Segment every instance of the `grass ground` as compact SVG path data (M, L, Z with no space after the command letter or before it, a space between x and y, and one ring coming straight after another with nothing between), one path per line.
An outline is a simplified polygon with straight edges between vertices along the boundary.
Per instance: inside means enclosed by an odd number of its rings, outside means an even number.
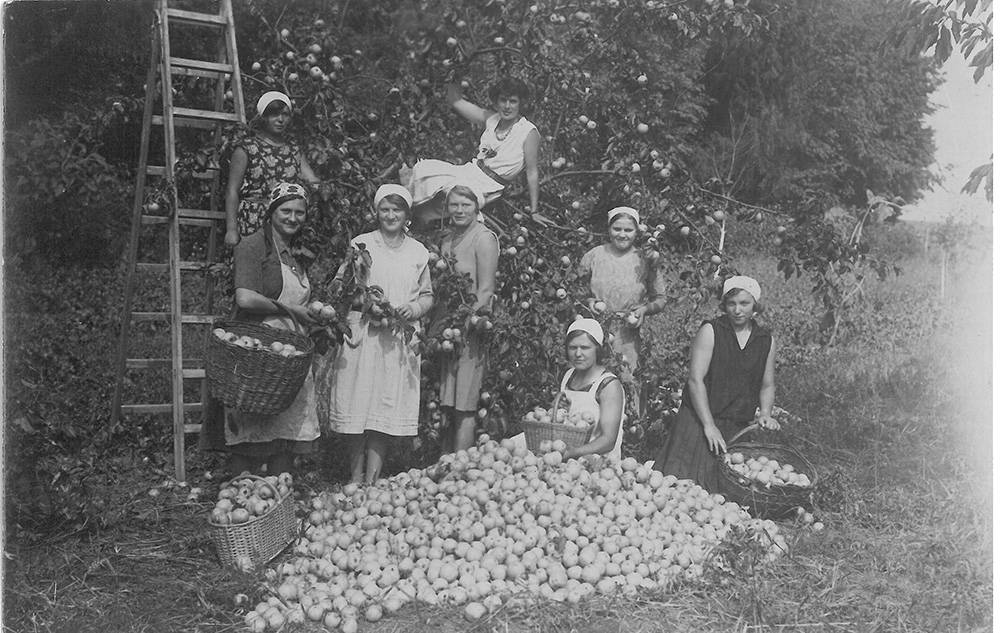
M912 262L904 277L872 286L865 307L858 312L850 342L830 351L807 345L789 346L779 370L779 403L802 419L785 427L782 436L820 468L824 483L817 496L817 514L827 527L820 532L790 528L790 554L767 567L744 559L740 576L719 576L638 600L594 600L575 606L546 604L504 609L472 628L455 610L415 607L361 630L382 633L409 631L651 632L656 631L992 631L991 416L990 297L983 294L991 263L970 257L953 277L947 301L938 301L933 262ZM256 601L261 578L219 568L204 521L210 502L186 502L186 492L166 491L154 498L147 493L166 476L141 461L123 458L115 485L102 492L121 518L107 528L49 537L43 543L11 538L5 546L4 631L86 632L244 631L234 596L243 592ZM767 268L750 259L743 268L762 278L778 335L811 312L807 287L801 281L783 285ZM218 464L192 452L193 473L202 473ZM337 469L326 463L314 483Z

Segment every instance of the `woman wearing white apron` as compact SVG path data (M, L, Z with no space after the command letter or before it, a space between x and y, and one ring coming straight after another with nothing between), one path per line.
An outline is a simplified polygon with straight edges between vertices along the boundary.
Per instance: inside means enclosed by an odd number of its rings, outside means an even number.
M565 342L567 359L571 366L562 379L559 394L556 399L556 410L561 408L560 403L568 403L567 417L572 418L578 415L584 420L594 420L587 442L578 447L569 449L563 454L564 460L590 454L603 454L616 459L621 459L622 428L624 417L624 391L620 380L600 363L603 357L604 331L595 319L577 319L569 325Z
M292 241L299 234L306 219L307 203L305 189L296 184L282 183L272 190L268 210L268 220L262 228L236 245L234 256L237 320L258 321L271 327L302 331L302 324L314 323L306 309L310 295L310 284L304 269L291 252ZM225 420L225 446L231 455L233 472L253 471L265 463L269 474L292 471L294 455L312 452L320 434L313 377L311 370L290 408L274 415L257 415L226 409Z

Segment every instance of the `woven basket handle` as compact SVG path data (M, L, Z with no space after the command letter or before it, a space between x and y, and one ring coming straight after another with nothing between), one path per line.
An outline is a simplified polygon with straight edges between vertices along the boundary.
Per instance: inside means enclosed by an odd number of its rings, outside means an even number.
M296 328L294 332L304 335L308 335L308 332L303 324L301 324L296 316L286 307L276 300L272 300L273 305L282 312L287 315Z
M727 445L734 443L741 437L746 434L752 431L759 429L759 425L755 423L751 423L743 429L734 435L727 443Z

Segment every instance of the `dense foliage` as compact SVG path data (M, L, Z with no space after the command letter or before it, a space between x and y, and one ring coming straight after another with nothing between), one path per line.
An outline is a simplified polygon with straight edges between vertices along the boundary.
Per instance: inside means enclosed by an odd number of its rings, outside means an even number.
M895 208L924 184L932 144L920 124L933 83L931 68L915 54L878 54L868 40L898 16L895 3L861 10L850 3L684 2L613 0L577 7L545 0L419 0L334 3L306 0L235 3L247 109L267 88L287 91L295 100L295 134L323 182L307 240L320 295L336 291L325 284L341 261L349 237L374 226L369 200L378 182L392 180L401 161L421 157L468 160L479 135L444 104L445 84L460 83L469 99L487 106L486 88L507 72L528 79L535 91L531 116L542 132L542 213L556 224L547 227L521 215L527 198L518 187L491 211L503 248L492 334L494 357L483 403L494 432L506 432L525 406L548 402L561 362L564 324L584 309L585 287L574 268L583 252L602 241L603 213L619 203L637 207L646 222L641 248L668 276L674 309L692 319L713 295L720 276L733 271L733 248L763 249L773 237L786 274L810 274L827 312L849 308L845 299L870 267L866 243L874 210ZM133 12L98 27L80 55L35 53L65 72L90 76L102 98L80 98L57 114L21 123L8 132L8 224L14 228L8 251L24 256L37 243L34 265L117 260L127 223L131 163L137 143L143 63L135 59L130 74L114 63L114 51L147 37L145 28L133 29L131 39L120 37ZM635 386L647 395L645 416L631 410L625 447L634 454L648 453L676 399L685 360L686 322L680 321L670 346L658 341ZM81 23L96 25L103 13L14 3L5 9L8 24L24 15L46 15L49 40L67 47L75 38L59 35L58 23L75 33ZM227 165L227 149L189 139L181 171ZM7 405L34 428L60 424L18 388ZM425 405L435 397L437 325L425 342ZM174 80L178 102L195 105L210 91L194 77ZM437 418L430 405L421 418L422 458L434 454ZM835 201L863 208L844 230L822 216ZM453 300L460 284L446 264L434 273L442 304ZM25 341L6 353L15 366L43 357ZM9 31L6 53L24 57L29 31ZM106 398L89 407L95 423L106 418ZM437 237L427 230L419 235L433 248ZM162 202L161 192L150 190L146 199ZM31 81L27 72L11 76L18 82ZM110 296L105 317L118 306ZM91 71L86 54L101 62ZM797 220L787 232L778 225Z

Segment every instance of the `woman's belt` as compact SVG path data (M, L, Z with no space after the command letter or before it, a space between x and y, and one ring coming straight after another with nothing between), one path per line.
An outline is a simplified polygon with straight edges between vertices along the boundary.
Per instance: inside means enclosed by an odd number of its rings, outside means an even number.
M483 159L477 159L475 164L488 176L503 187L507 187L511 182L502 177L486 165Z

